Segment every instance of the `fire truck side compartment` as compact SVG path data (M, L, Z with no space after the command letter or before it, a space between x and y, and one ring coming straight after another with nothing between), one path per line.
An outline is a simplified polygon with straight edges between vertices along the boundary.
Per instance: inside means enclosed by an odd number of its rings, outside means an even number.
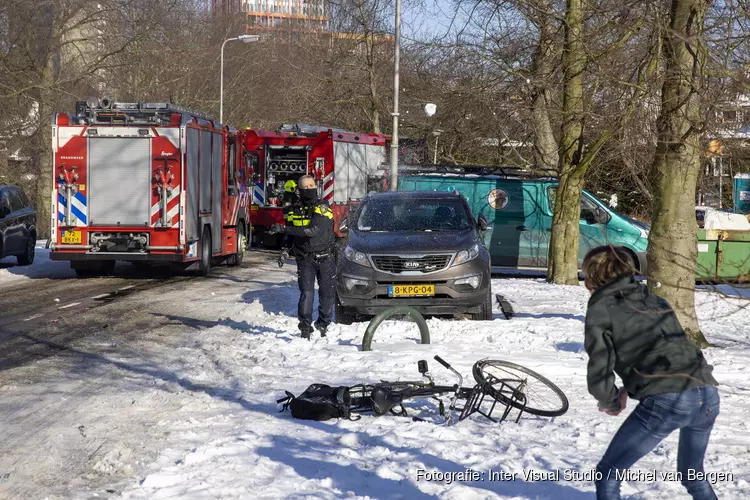
M222 232L223 226L222 215L222 199L223 191L222 180L223 172L222 168L223 154L223 135L218 133L212 133L213 138L212 145L212 181L213 185L212 208L212 239L213 253L219 253L222 249Z
M200 200L199 204L200 208L200 214L202 218L211 212L211 133L201 129L200 134ZM199 233L203 232L199 227Z
M187 131L187 183L186 187L187 191L187 238L188 242L192 242L196 241L200 238L199 215L199 130L194 128L188 128Z
M151 141L147 138L90 137L88 141L89 145L88 177L89 189L89 225L136 226L144 227L149 225L150 215L151 165Z

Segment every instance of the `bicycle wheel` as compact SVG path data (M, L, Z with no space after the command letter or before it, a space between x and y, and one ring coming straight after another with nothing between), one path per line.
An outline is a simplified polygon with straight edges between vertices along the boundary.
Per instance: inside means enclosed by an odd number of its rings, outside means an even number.
M569 405L567 398L562 390L545 377L523 366L500 360L480 360L473 366L473 376L486 394L503 403L528 413L540 416L551 417L560 416L567 412Z

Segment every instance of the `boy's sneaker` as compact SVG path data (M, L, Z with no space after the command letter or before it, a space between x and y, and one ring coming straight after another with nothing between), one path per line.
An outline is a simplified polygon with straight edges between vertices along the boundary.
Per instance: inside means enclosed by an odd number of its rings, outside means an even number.
M301 338L305 339L310 340L311 336L312 330L308 331L301 331Z

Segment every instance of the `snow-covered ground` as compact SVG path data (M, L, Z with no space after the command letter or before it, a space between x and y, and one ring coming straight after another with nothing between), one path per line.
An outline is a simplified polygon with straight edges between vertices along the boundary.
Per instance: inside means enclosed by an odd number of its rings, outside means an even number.
M0 497L49 498L203 499L224 498L482 498L565 499L592 498L593 483L584 479L565 481L565 471L586 476L595 466L626 413L614 418L597 411L596 403L587 393L585 379L587 357L583 349L583 323L588 295L583 287L554 286L537 279L493 279L493 290L513 302L515 318L482 322L429 320L432 345L420 345L417 326L408 322L386 321L377 332L370 353L359 350L366 324L332 325L327 339L301 340L296 332L296 279L294 265L279 270L271 260L242 269L228 277L190 282L189 288L147 291L124 298L119 304L164 318L162 325L116 342L95 338L77 341L66 353L0 373L0 414L4 419L0 436ZM545 375L566 391L571 407L565 415L552 419L524 415L520 422L495 424L478 415L451 426L439 425L429 411L432 406L413 409L429 421L416 423L409 418L365 416L358 421L297 421L275 403L287 390L297 395L314 382L341 385L399 379L418 380L417 360L426 359L437 382L454 383L449 373L431 359L436 353L450 362L470 381L473 362L485 357L517 362ZM714 484L719 498L750 498L750 311L747 300L705 291L698 293L699 315L708 338L720 347L704 351L721 385L722 407L705 460L706 471L728 473L732 477ZM657 481L623 484L625 498L665 499L688 498L679 482ZM670 472L676 468L677 435L673 435L635 466L644 471ZM425 479L425 473L463 472L469 469L483 473L480 480L451 482ZM560 481L535 481L524 477L527 472L560 471ZM514 480L490 480L489 472L515 474Z
M30 266L18 266L16 257L7 257L0 260L0 286L24 280L48 278L53 279L61 279L74 277L75 273L70 267L69 261L53 261L49 259L50 250L45 248L46 244L46 240L42 240L36 242L35 262Z

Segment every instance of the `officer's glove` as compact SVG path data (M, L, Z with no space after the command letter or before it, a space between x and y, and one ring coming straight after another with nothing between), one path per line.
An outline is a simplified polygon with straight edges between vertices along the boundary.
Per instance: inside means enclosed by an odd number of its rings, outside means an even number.
M278 264L279 268L282 268L287 260L290 258L288 251L285 248L281 253L278 259Z
M280 234L285 232L286 230L286 226L282 224L273 224L268 231L268 234L271 235Z

